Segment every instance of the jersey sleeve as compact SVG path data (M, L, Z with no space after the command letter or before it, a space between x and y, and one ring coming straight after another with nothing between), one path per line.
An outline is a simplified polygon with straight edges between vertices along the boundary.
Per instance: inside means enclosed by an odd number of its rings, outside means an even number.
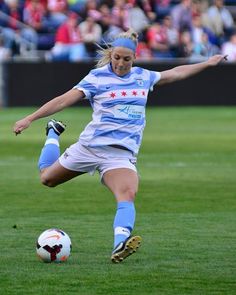
M90 71L88 75L83 78L78 84L73 87L75 89L77 89L81 91L85 94L85 99L87 99L91 100L96 95L97 91L97 79L96 75L94 75L93 71Z
M153 71L149 71L150 75L150 91L152 91L155 84L156 84L160 81L161 77L161 73L159 72Z

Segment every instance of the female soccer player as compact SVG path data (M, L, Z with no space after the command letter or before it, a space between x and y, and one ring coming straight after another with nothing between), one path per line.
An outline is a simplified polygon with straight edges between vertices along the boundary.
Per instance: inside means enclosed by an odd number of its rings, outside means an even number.
M78 141L72 145L60 156L59 143L59 136L65 129L65 125L59 121L51 120L47 123L46 132L47 138L39 159L39 166L42 183L47 186L54 187L84 173L94 173L97 169L105 186L115 195L117 203L117 209L114 221L114 249L111 256L112 262L118 263L133 253L139 248L141 241L141 236L131 236L135 221L135 210L134 201L138 188L138 176L135 164L137 156L142 139L142 135L145 124L145 110L148 92L156 84L160 85L184 79L209 67L217 65L224 57L220 55L216 55L203 62L196 64L179 66L167 71L159 72L151 71L138 67L132 67L135 57L138 36L136 32L130 30L119 35L112 43L110 47L100 51L101 56L96 69L91 70L87 76L72 89L45 104L35 112L16 122L13 130L17 136L35 120L52 115L83 99L89 99L93 108L92 120L82 132Z

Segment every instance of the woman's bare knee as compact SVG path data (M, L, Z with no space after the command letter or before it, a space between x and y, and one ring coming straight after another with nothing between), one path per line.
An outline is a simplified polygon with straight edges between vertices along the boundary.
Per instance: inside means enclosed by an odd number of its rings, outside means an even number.
M41 183L46 186L51 187L56 187L56 186L65 182L73 178L82 174L84 174L84 172L80 172L74 171L69 170L63 167L58 163L56 162L51 166L42 170L41 169L40 177Z
M138 188L138 178L137 173L130 169L124 168L118 168L116 169L110 170L104 173L103 179L104 183L111 191L115 196L118 202L121 201L128 201L133 202L135 198Z
M136 196L137 191L136 190L132 188L128 188L126 194L127 192L127 199L130 201L134 201L134 200Z
M49 187L53 187L57 186L57 182L56 184L52 179L51 180L45 172L41 172L40 176L40 180L42 184Z
M127 187L127 188L121 191L116 193L116 194L118 201L126 201L133 202L135 198L137 192L136 189L129 187Z

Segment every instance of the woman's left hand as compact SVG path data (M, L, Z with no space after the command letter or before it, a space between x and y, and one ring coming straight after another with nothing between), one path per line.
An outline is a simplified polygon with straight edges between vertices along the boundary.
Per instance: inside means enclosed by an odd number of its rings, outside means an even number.
M207 62L209 65L210 66L214 66L218 64L224 60L227 60L227 56L222 55L218 54L220 55L215 55L209 58Z

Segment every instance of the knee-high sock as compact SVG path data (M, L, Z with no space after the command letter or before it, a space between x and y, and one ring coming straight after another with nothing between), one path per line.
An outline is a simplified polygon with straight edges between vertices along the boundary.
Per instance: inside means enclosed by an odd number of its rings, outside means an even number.
M42 169L50 166L58 159L60 155L59 140L59 136L55 133L53 129L50 129L44 146L39 157L38 166L41 171Z
M127 239L130 235L132 230L133 230L135 221L135 207L133 202L123 201L125 202L118 202L117 207L117 209L115 217L113 226L114 230L114 248L121 242Z

